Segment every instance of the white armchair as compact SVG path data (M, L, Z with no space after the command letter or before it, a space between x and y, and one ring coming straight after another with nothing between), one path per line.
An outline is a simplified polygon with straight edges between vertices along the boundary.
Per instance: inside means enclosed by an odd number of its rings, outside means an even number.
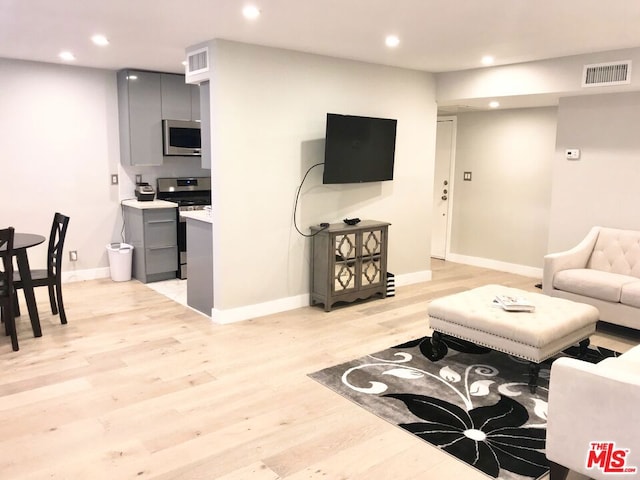
M619 357L606 359L597 364L593 364L572 358L561 358L552 363L549 391L548 418L546 448L547 458L552 462L550 480L565 480L569 469L599 480L617 478L626 480L640 479L640 345ZM619 469L635 469L635 471L622 473Z

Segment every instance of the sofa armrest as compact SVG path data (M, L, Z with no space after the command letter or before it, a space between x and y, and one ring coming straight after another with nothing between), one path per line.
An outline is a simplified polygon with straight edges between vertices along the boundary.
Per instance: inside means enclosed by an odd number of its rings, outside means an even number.
M587 461L591 442L615 442L617 448L630 449L627 458L627 465L640 468L640 431L637 427L640 422L640 370L617 369L615 360L601 366L570 358L560 358L552 364L549 390L548 419L546 453L549 460L595 479L607 478L607 474L598 469L587 469Z
M587 263L592 253L601 227L593 227L582 241L577 245L569 250L561 252L549 254L544 257L543 274L543 292L549 296L553 289L553 280L555 273L562 270L580 268L586 268Z

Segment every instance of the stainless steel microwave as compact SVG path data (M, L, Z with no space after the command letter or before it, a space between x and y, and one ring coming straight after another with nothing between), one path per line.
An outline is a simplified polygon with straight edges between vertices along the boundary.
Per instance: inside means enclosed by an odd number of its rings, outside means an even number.
M201 156L201 125L199 121L176 120L166 119L162 121L163 129L163 144L165 156Z

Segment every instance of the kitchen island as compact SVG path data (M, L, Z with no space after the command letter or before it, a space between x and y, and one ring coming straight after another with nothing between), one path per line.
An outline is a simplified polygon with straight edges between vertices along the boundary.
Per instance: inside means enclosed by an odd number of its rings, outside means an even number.
M212 235L213 225L211 212L206 210L180 212L181 217L186 218L187 228L186 235L188 244L187 255L187 260L189 267L187 282L187 305L211 317L213 305L213 239Z

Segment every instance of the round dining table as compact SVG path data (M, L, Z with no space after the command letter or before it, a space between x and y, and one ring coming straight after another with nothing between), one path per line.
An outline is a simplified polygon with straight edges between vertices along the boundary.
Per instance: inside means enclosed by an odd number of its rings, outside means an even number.
M23 233L15 233L14 238L13 251L16 258L26 302L33 331L35 337L41 337L42 335L38 312L35 297L28 258L27 249L41 244L45 241L45 237L39 234ZM1 247L0 250L7 248Z

